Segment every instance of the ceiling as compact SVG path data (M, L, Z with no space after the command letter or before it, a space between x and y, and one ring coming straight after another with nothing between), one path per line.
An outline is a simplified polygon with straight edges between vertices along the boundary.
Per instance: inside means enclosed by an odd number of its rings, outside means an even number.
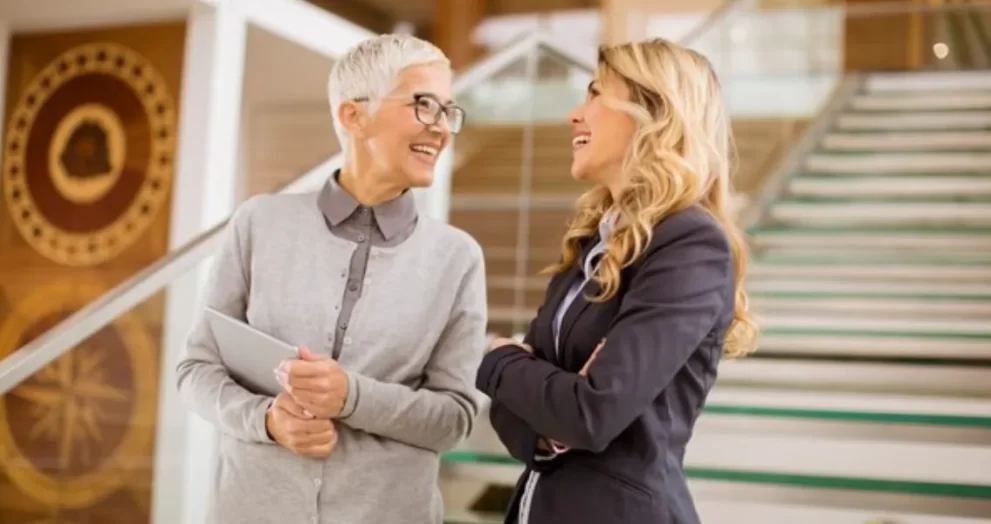
M436 19L436 6L439 0L308 0L357 24L377 32L391 32L398 22L407 22L414 24L418 34L428 34ZM454 0L458 2L478 1L485 3L485 13L489 16L499 15L593 8L600 6L600 0Z

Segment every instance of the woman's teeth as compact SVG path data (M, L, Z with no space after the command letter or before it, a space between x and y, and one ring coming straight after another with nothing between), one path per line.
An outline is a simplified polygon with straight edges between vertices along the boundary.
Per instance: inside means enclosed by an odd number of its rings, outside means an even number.
M432 157L438 155L439 149L433 146L415 144L410 146L410 149L415 152L425 154Z
M579 149L583 147L589 143L590 139L590 135L581 135L579 136L573 137L572 142L573 149Z

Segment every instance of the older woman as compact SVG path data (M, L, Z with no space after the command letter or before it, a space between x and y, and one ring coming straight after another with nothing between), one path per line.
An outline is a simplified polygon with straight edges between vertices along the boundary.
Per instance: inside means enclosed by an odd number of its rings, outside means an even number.
M220 359L214 338L202 321L195 327L178 367L178 388L189 405L222 433L214 520L218 523L258 524L311 523L440 524L443 510L437 483L439 454L469 434L478 410L471 383L485 344L485 285L481 248L468 234L417 214L410 188L430 185L437 157L463 123L464 113L451 99L451 70L445 56L433 45L411 37L385 35L362 43L335 63L328 82L334 122L347 162L317 194L256 196L238 208L217 261L206 304L300 348L300 359L285 363L277 370L286 391L274 398L252 392L232 380Z
M729 214L729 130L717 79L708 62L697 53L663 40L651 40L604 48L585 102L572 113L573 147L572 176L596 184L577 201L577 214L563 240L563 260L554 267L544 302L521 344L505 339L494 341L477 374L476 385L493 399L490 416L496 432L511 454L528 465L518 484L507 522L590 524L699 524L681 464L694 424L716 377L717 366L723 355L738 356L752 351L756 330L748 314L744 289L745 257L743 241Z

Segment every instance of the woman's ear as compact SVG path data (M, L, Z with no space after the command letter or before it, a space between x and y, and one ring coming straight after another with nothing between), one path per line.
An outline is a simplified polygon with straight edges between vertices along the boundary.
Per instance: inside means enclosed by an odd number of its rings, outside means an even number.
M350 100L342 102L338 109L338 118L344 128L350 137L359 138L363 136L365 127L367 124L366 114L363 107L359 104Z

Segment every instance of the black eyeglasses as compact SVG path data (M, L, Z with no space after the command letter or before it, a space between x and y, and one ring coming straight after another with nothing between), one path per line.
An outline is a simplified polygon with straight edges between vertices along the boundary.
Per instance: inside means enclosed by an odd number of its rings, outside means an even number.
M414 108L415 116L420 123L428 126L438 124L443 113L446 117L451 134L457 134L462 130L466 116L465 112L461 107L451 103L445 105L434 95L426 93L417 93L412 96L413 101L406 105ZM368 96L352 99L356 102L369 102Z

